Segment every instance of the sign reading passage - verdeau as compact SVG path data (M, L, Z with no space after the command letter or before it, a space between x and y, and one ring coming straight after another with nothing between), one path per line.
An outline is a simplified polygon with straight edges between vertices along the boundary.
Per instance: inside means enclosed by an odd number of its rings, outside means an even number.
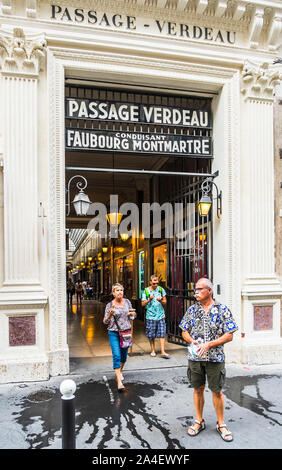
M147 124L166 126L176 126L211 129L211 113L209 109L202 109L186 108L158 105L147 105L139 103L118 102L110 101L67 98L66 101L66 118L71 119L97 120Z
M162 154L178 156L185 156L212 157L212 144L211 137L194 136L178 134L165 134L102 130L76 129L66 128L66 150L73 150L100 151L109 151L130 152L154 154Z

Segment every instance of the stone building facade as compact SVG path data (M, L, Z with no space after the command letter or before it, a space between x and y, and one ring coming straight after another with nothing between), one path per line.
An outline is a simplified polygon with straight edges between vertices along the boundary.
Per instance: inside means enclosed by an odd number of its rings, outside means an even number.
M282 6L280 1L210 0L132 0L124 1L88 0L77 2L70 0L2 0L0 7L0 89L1 97L0 160L0 382L45 380L50 376L69 373L69 358L66 328L65 250L65 142L64 89L66 81L110 83L123 87L135 87L212 97L213 127L213 171L219 170L217 184L222 191L222 215L219 220L214 213L214 283L221 286L217 298L230 306L239 325L239 333L228 347L230 360L257 364L282 362L281 321L281 249L278 245L281 235L281 194L278 190L279 168L275 177L274 170L281 161L279 125L281 113L276 112L274 148L274 90L281 81L281 68L272 62L280 55Z

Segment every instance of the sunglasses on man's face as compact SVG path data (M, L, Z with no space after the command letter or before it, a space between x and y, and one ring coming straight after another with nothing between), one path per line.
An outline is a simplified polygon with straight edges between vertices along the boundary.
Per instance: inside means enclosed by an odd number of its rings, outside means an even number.
M201 291L205 289L208 289L208 287L203 287L205 288L196 288L195 287L194 292Z

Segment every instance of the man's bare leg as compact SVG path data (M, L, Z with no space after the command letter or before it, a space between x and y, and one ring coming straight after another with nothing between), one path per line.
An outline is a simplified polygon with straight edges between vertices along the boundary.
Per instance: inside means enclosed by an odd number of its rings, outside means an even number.
M195 408L196 418L199 422L202 422L203 418L203 414L204 402L205 402L204 397L204 393L205 385L203 385L197 388L194 388L194 393L193 395ZM194 430L188 429L188 433L191 435L195 435L195 434ZM200 425L196 423L194 423L195 428L199 429Z
M213 402L215 409L218 421L218 425L224 424L224 397L222 392L212 392ZM228 436L226 436L225 440L232 440L232 436L230 435ZM225 431L226 428L220 428Z
M223 424L224 422L224 397L222 392L212 392L213 403L214 405L219 424Z

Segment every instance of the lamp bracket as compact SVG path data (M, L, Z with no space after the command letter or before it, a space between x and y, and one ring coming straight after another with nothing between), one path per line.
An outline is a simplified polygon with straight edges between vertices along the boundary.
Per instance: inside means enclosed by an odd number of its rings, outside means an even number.
M215 198L213 198L217 200L217 215L218 219L222 213L222 191L219 191L219 190L216 184L214 183L213 178L219 175L219 171L216 171L213 175L208 177L203 181L201 185L201 189L203 193L203 195L207 195L212 192L213 185L216 189L216 193L217 193Z

